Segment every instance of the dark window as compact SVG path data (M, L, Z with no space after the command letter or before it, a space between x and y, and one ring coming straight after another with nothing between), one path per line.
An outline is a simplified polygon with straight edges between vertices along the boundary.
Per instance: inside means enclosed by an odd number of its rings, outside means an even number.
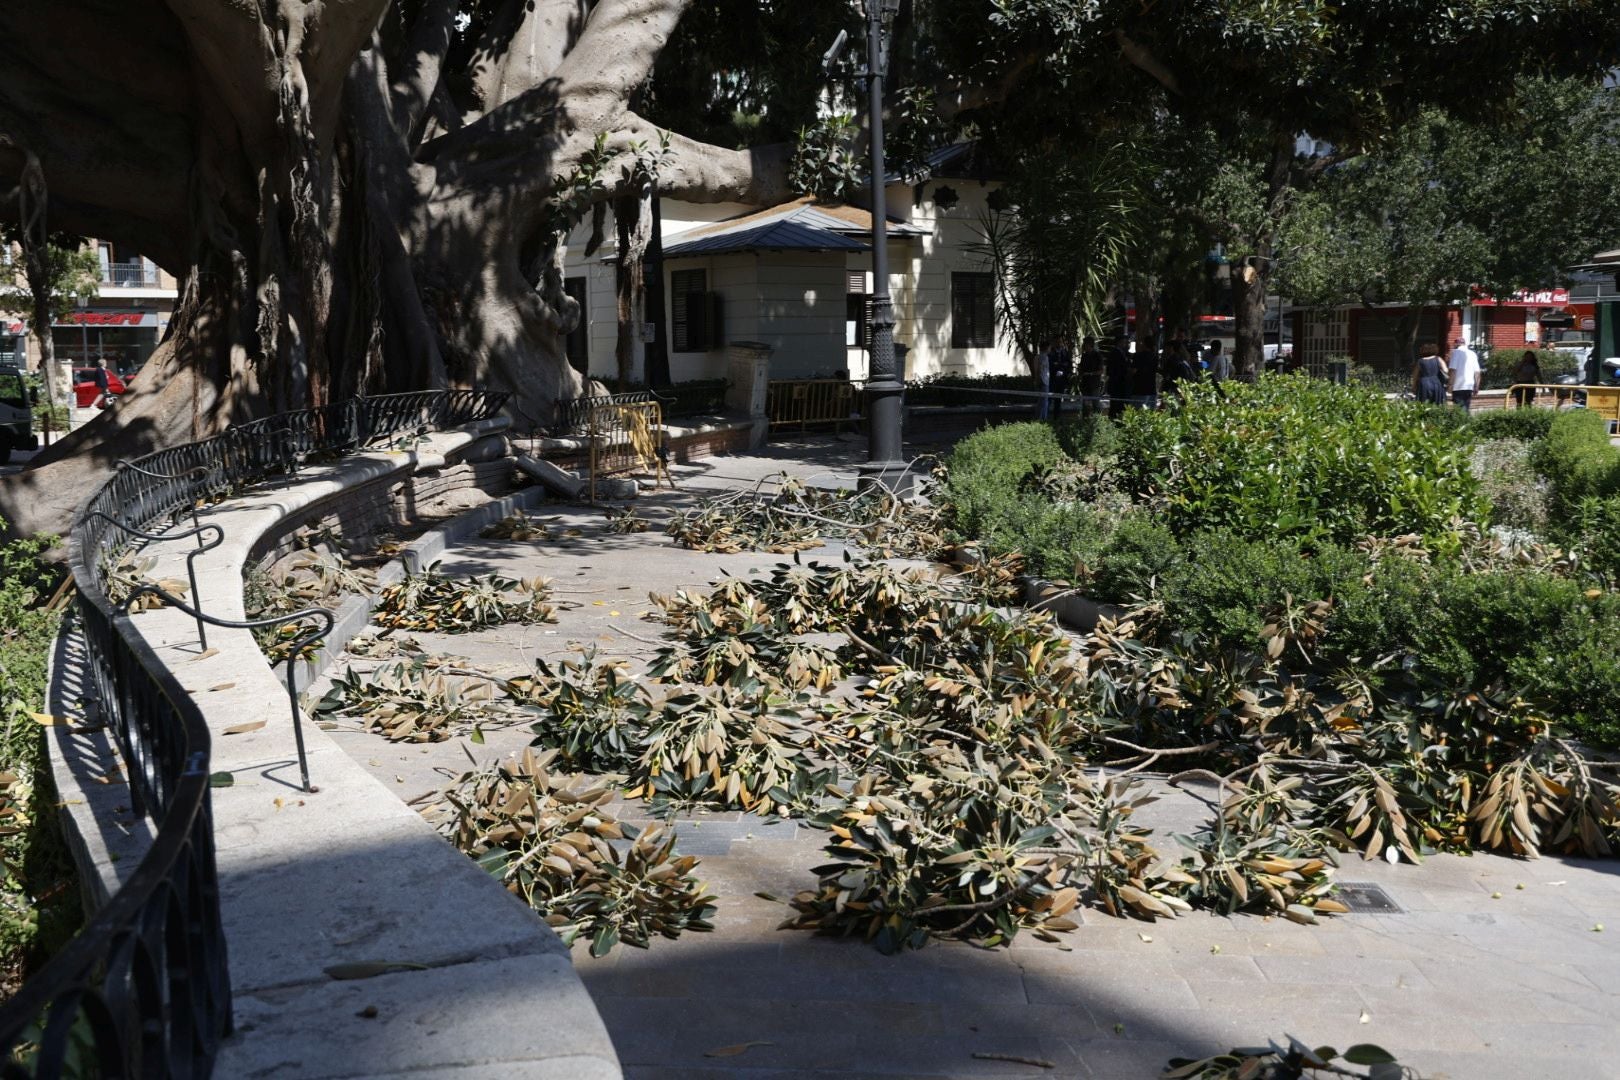
M705 352L709 346L708 321L709 307L706 290L706 272L702 270L680 270L671 273L671 307L672 317L671 350L675 352Z
M587 280L582 275L564 279L564 293L579 304L579 320L574 330L567 335L565 341L566 356L571 366L583 374L589 374L589 324L587 302Z
M994 275L989 272L956 272L951 275L951 348L988 348L995 346L994 317Z

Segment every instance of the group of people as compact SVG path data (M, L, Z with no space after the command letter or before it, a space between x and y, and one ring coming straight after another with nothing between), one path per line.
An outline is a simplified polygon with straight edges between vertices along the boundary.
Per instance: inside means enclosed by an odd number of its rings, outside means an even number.
M1451 402L1469 412L1474 395L1481 387L1484 372L1478 355L1460 336L1454 340L1451 352L1442 358L1438 344L1426 342L1413 369L1412 384L1415 397L1422 402L1439 405L1445 405L1449 388ZM1526 350L1513 374L1514 384L1535 384L1544 381L1535 350ZM1531 385L1515 391L1516 404L1522 406L1533 402L1536 392Z
M1082 398L1082 412L1087 415L1097 410L1101 396L1107 395L1110 417L1118 418L1128 403L1153 406L1162 396L1179 396L1179 386L1205 378L1218 382L1232 377L1231 359L1217 339L1206 349L1188 338L1185 330L1177 332L1161 351L1140 347L1132 353L1127 335L1121 334L1103 346L1093 335L1083 338L1077 360L1069 339L1056 339L1046 342L1039 353L1036 367L1041 393L1038 415L1042 420L1061 410L1062 396L1077 392Z

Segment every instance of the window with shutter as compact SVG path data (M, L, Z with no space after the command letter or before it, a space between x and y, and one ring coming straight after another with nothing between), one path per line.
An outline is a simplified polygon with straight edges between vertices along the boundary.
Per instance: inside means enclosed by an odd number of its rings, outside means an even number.
M846 315L846 347L870 348L870 328L871 298L866 289L866 271L847 271Z
M991 272L956 272L951 274L951 348L990 348L995 346L994 314L994 278Z
M706 289L706 270L675 270L671 275L671 347L673 352L700 352L708 349L708 301Z

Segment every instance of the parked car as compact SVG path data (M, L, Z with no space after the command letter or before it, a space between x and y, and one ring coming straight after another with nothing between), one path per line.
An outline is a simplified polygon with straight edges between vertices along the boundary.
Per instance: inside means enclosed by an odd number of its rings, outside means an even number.
M89 408L97 404L100 398L100 393L96 379L96 371L92 366L74 369L74 390L76 403L79 408ZM108 394L114 396L123 394L126 389L126 382L112 369L105 369Z

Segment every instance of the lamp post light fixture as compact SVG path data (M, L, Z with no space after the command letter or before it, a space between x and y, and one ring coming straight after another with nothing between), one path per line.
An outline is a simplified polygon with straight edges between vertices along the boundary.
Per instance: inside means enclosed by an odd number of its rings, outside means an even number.
M861 486L879 483L897 491L907 486L907 465L901 458L901 429L903 413L903 388L894 338L894 314L890 291L887 240L883 106L889 29L899 9L901 0L862 0L867 23L867 64L864 74L868 86L873 272L874 278L870 324L870 366L866 397L869 432L869 459L859 470Z

